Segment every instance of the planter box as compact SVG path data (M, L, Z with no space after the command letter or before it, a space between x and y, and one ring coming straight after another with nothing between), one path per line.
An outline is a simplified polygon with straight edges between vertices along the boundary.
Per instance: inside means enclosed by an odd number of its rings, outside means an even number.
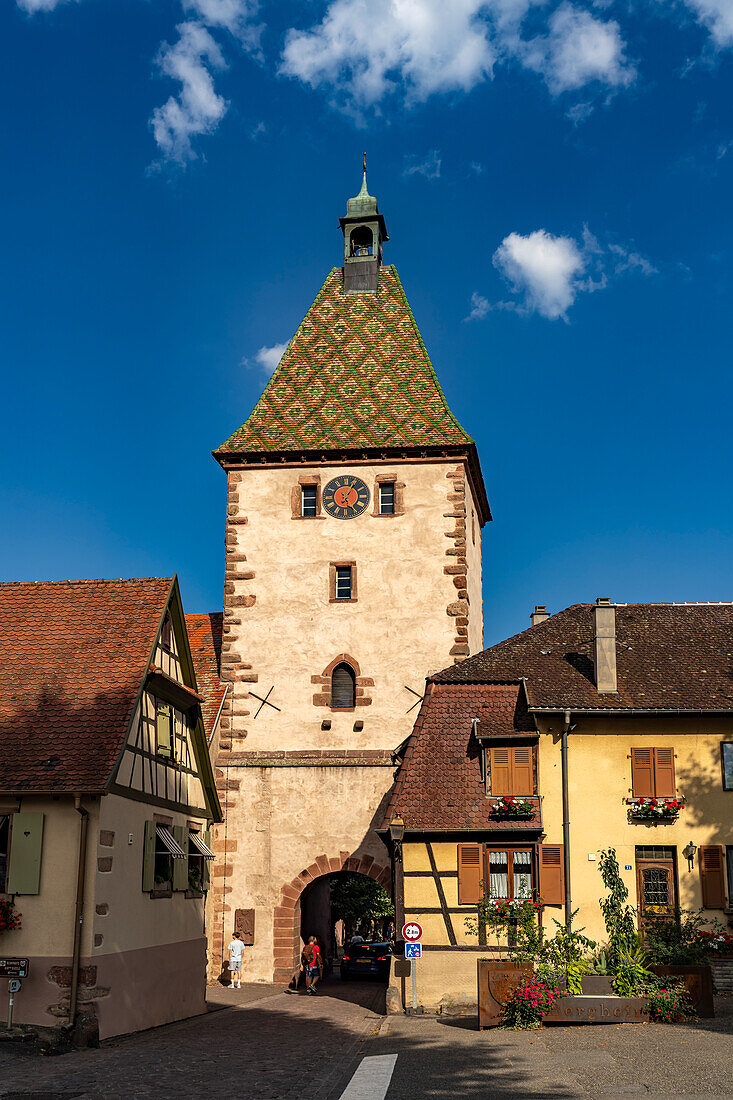
M712 959L710 964L715 991L719 994L733 994L733 957Z
M582 994L588 996L615 996L612 984L612 976L608 975L583 975L581 978Z
M501 960L478 959L477 964L478 1002L478 1024L479 1030L500 1024L502 1010L509 993L524 981L531 980L533 976L533 967L531 963L517 964Z
M690 995L693 1007L700 1018L713 1018L715 1014L713 999L713 973L710 966L686 965L655 965L648 967L654 974L660 977L665 977L669 976L684 979L685 988ZM730 989L733 991L733 980ZM733 969L730 976L733 979Z
M646 997L628 998L614 996L584 996L568 997L559 999L544 1020L544 1024L605 1024L644 1023L649 1021L648 1005L650 1000Z

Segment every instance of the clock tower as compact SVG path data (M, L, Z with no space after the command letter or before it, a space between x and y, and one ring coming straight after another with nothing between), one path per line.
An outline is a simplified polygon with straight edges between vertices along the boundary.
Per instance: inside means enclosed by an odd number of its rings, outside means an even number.
M344 264L330 271L250 417L213 454L228 476L222 674L227 690L213 753L225 821L216 830L209 923L214 969L219 965L236 919L255 932L244 975L248 980L288 981L299 958L301 931L328 940L327 903L329 878L344 868L372 876L391 891L388 852L373 828L392 786L395 764L417 716L426 676L482 648L481 530L491 517L475 444L450 411L394 267L383 264L386 224L368 190L365 170L362 186L342 219Z

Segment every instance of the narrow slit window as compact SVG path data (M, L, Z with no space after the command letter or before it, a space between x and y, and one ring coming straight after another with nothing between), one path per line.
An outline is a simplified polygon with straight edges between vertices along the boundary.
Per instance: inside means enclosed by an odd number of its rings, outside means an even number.
M336 599L352 599L352 571L351 567L336 567Z
M382 482L379 487L379 513L385 515L395 515L395 482Z
M317 513L317 485L307 485L302 487L301 505L301 513L303 517L316 517Z

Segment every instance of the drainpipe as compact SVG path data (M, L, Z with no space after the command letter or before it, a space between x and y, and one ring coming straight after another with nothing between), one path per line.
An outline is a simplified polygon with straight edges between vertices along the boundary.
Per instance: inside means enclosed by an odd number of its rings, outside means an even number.
M572 910L571 897L570 842L570 832L567 743L568 733L571 728L571 710L564 710L564 723L561 735L562 808L563 812L562 830L563 834L564 874L564 896L565 926L570 931Z
M81 806L81 796L76 795L74 802L74 808L81 818L80 826L76 895L73 950L69 1015L69 1026L73 1027L76 1020L83 920L83 903L85 883L87 835L89 814L87 810Z

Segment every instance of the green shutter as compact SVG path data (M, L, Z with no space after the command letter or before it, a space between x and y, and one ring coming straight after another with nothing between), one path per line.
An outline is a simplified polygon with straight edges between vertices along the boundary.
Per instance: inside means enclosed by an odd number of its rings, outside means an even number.
M142 890L146 892L154 889L155 856L156 840L155 821L145 821L143 856L142 879Z
M156 727L157 753L168 758L172 757L172 709L169 704L157 702L156 707Z
M44 821L44 813L15 813L11 819L11 839L7 888L9 894L39 894L41 858Z
M173 860L173 891L185 891L188 887L188 856L184 859L178 858ZM189 842L188 835L188 829L184 826L175 826L171 829L174 838L185 852L188 853Z
M212 861L209 859L203 859L202 862L203 866L202 877L202 890L205 892L209 890L210 886L210 865ZM203 839L207 847L211 848L211 844L210 829L206 829L203 833Z

